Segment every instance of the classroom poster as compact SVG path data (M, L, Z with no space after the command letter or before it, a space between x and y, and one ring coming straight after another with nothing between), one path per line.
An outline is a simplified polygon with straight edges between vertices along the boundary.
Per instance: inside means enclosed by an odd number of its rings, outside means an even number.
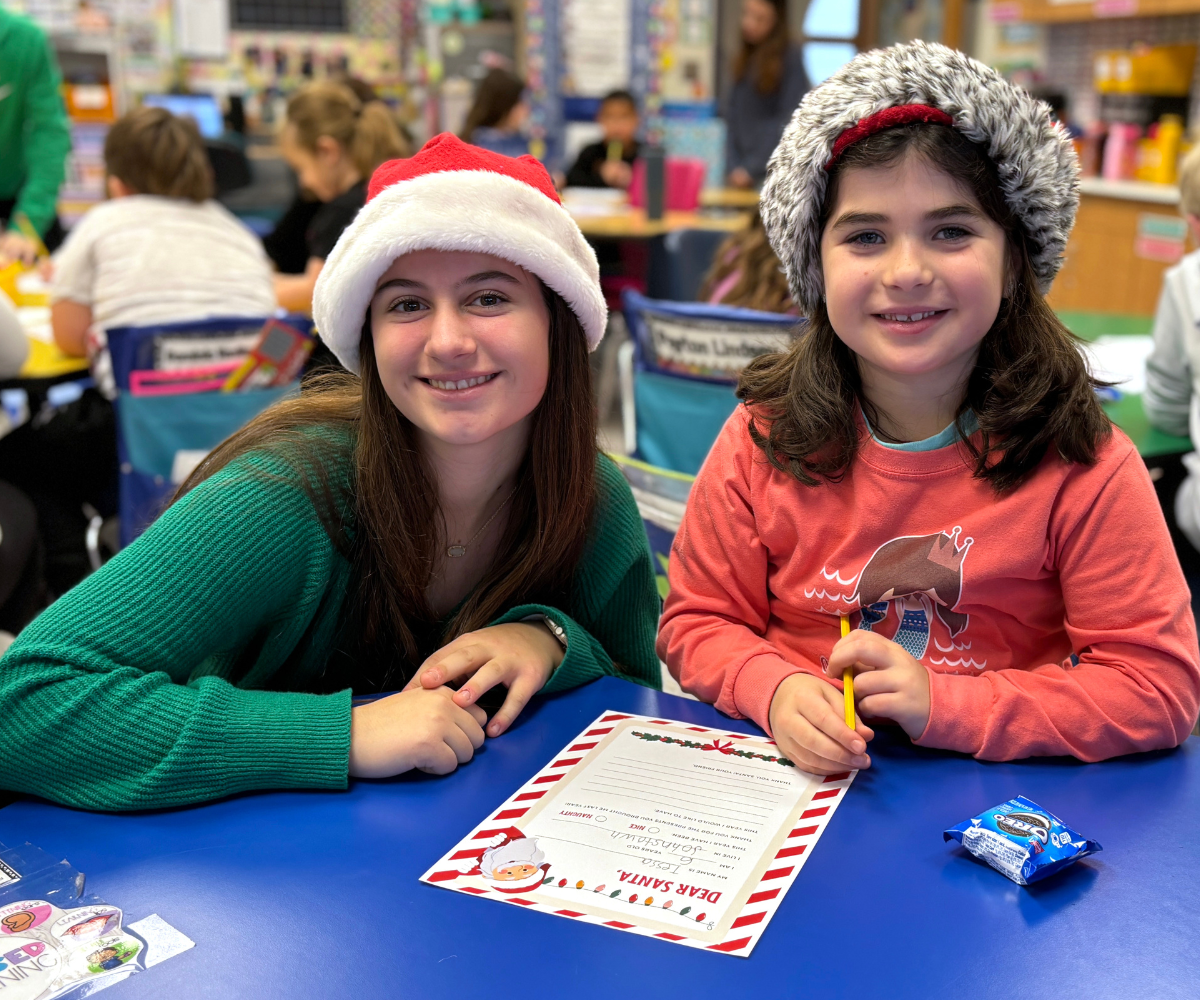
M684 945L747 957L810 855L856 772L823 777L806 774L792 765L768 739L642 716L607 711L425 873L421 881L448 889Z

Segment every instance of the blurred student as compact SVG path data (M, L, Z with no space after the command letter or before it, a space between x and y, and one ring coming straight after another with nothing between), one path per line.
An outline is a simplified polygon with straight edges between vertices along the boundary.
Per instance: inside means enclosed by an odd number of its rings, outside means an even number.
M789 41L788 0L742 0L741 28L742 44L733 66L734 81L728 100L725 118L727 125L726 163L729 184L734 187L747 188L760 184L765 176L767 161L777 144L790 117L809 87L800 49Z
M710 270L702 283L699 298L711 304L721 304L775 313L796 313L781 264L770 244L759 212L756 208L746 228L732 235L719 247Z
M84 357L89 327L97 327L92 351L102 345L102 330L117 327L204 319L220 316L266 316L275 310L270 268L258 239L214 198L211 171L200 134L192 119L176 117L163 108L142 107L124 116L109 130L104 149L108 201L91 209L74 228L54 259L50 296L53 337L64 353Z
M58 191L65 175L65 159L71 148L71 139L60 89L61 79L52 50L44 32L33 21L0 8L0 268L17 258L31 265L38 253L38 242L20 228L23 219L52 250L62 241L63 233L55 212Z
M637 102L632 94L624 90L614 90L603 98L595 120L603 128L603 139L583 148L567 176L567 185L582 187L606 187L628 189L632 178L632 165L639 152L639 144L636 137L640 122Z
M344 229L350 224L366 200L366 181L380 163L407 155L408 150L387 106L378 100L363 101L347 84L330 81L307 84L288 101L286 122L280 138L281 152L297 173L300 185L323 203L315 213L305 233L306 266L302 274L280 274L275 277L275 293L280 305L291 311L310 312L313 289L326 260Z
M1146 363L1146 386L1142 404L1150 421L1165 432L1182 436L1190 434L1193 443L1200 441L1200 250L1182 257L1178 264L1166 271L1153 329L1154 348ZM1175 518L1180 530L1196 549L1200 549L1200 455L1193 451L1182 458L1188 474L1175 497ZM1199 145L1192 149L1181 165L1180 176L1181 209L1196 241L1200 243L1200 149Z
M14 377L21 371L29 352L29 343L12 303L4 293L0 292L0 380Z
M529 116L530 108L524 96L525 82L507 70L494 68L479 82L474 101L460 135L464 141L503 155L515 157L529 153L528 140L522 130Z

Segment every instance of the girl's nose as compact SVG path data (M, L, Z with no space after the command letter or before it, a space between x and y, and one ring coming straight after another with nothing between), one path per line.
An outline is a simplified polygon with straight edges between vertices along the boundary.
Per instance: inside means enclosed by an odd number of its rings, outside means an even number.
M884 283L890 287L907 290L931 283L933 275L919 242L902 238L893 243L883 277Z
M467 318L461 315L458 309L451 306L436 304L430 319L429 333L426 345L426 353L433 357L444 359L458 358L475 352L476 344Z

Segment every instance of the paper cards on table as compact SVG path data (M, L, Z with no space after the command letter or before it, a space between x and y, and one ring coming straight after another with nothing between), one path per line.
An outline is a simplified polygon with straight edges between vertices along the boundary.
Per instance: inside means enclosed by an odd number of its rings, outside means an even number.
M798 771L770 740L648 717L606 712L421 877L423 881L454 890L682 944L742 956L749 955L845 793L855 771L823 778Z

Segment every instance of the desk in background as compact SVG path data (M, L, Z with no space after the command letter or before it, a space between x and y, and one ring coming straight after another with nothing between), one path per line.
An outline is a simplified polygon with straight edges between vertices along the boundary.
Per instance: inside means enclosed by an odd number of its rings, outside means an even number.
M1200 924L1200 842L1192 833L1200 807L1200 739L1179 749L1086 766L1063 758L988 765L957 754L913 748L907 739L883 732L872 747L874 768L860 774L750 959L701 952L419 884L418 875L606 708L752 732L709 706L605 678L562 696L535 699L515 728L450 777L359 782L348 792L255 794L195 809L128 815L96 815L28 801L0 809L0 842L30 841L86 872L88 889L125 908L130 920L156 912L197 942L196 948L118 986L113 1000L256 997L454 1000L662 995L700 1000L760 995L823 998L952 1000L1010 992L1024 997L1193 998L1200 976L1194 929ZM940 837L943 828L1022 793L1105 845L1105 852L1031 888L1020 888Z
M595 238L624 239L642 239L661 236L677 230L698 229L728 232L735 232L744 228L749 220L749 213L740 211L716 214L701 212L685 212L667 211L661 220L648 220L644 209L625 207L607 214L578 213L572 216L585 236Z

